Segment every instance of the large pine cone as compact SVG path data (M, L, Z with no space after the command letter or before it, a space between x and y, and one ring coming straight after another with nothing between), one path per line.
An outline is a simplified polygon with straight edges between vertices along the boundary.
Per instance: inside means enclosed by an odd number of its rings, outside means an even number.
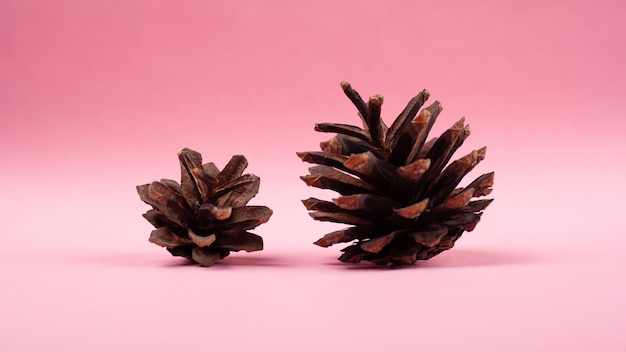
M218 260L228 256L231 251L257 251L263 249L263 241L261 237L247 231L267 222L272 214L271 210L264 206L245 206L258 193L260 178L251 174L242 174L248 163L244 156L234 155L221 172L213 163L202 164L201 153L185 148L178 154L181 167L181 185L172 180L165 179L136 187L141 200L154 208L142 215L157 229L152 231L149 241L166 248L172 255L185 257L204 266L211 266Z
M337 191L341 196L331 202L310 198L302 201L315 220L343 223L353 226L326 235L314 244L327 247L340 242L353 242L338 259L343 262L356 263L365 260L379 265L394 264L411 264L418 260L426 260L452 247L464 231L472 231L480 220L483 211L494 199L471 200L489 194L493 184L494 172L483 174L465 187L457 188L462 178L485 158L486 147L479 149L447 165L453 154L470 134L469 126L461 119L439 137L427 140L427 136L443 106L437 101L420 111L429 94L425 89L412 99L388 129L381 119L382 95L373 95L366 104L348 82L341 82L343 91L358 109L364 128L349 125L328 123L315 124L315 131L337 133L335 137L321 144L321 152L303 152L297 154L303 161L319 165L309 168L310 175L301 177L308 186Z

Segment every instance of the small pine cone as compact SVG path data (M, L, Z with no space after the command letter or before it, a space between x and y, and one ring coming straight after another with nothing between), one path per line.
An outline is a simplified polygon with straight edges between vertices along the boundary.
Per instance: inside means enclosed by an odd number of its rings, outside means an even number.
M364 128L342 124L324 123L316 124L315 131L336 133L335 137L320 144L322 151L296 153L303 161L319 165L309 168L309 174L300 178L309 186L336 191L341 195L330 202L313 198L302 200L313 219L348 224L353 226L326 235L314 243L324 248L340 242L352 242L338 259L343 262L356 263L365 260L380 265L412 264L418 260L426 260L452 247L464 231L472 231L480 220L483 211L494 199L471 200L491 193L494 177L494 172L481 175L467 186L457 188L462 178L472 170L485 156L486 148L484 147L448 164L453 154L470 134L469 126L461 119L439 137L428 140L427 136L443 106L437 101L421 110L430 93L424 90L412 99L389 128L380 117L383 96L373 95L366 103L348 82L341 82L343 91L356 107L363 122Z
M185 148L178 155L181 167L181 184L172 180L164 179L136 187L141 200L154 208L142 215L157 229L152 231L149 241L166 248L173 256L182 256L203 266L209 266L229 255L231 251L257 251L263 249L263 241L261 237L248 231L269 220L273 212L265 206L245 206L259 192L260 178L251 174L241 175L249 163L243 155L234 155L221 172L214 163L202 164L202 156L198 152Z

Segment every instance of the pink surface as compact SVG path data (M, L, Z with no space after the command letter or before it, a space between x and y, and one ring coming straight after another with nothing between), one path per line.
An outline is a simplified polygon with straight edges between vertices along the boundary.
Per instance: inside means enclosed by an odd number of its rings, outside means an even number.
M0 2L0 179L2 183L0 269L0 351L75 351L219 349L242 351L398 350L453 351L624 351L626 347L625 235L622 221L625 138L626 46L625 8L620 1L451 1L427 2L321 1L312 2L100 1L14 1ZM391 122L409 98L426 87L445 107L435 131L442 131L463 115L472 126L472 135L458 155L487 144L487 158L472 174L496 171L495 200L474 232L464 235L454 249L413 267L387 270L337 263L339 248L323 249L310 244L321 235L342 226L312 222L298 200L313 195L332 196L306 187L298 178L308 168L295 157L295 151L312 150L328 136L313 132L314 122L359 123L354 109L340 91L339 82L348 79L363 95L384 94L383 118ZM149 207L139 201L133 186L164 177L177 178L177 151L190 146L222 166L232 154L244 153L250 161L249 171L262 177L261 192L250 204L266 204L276 212L269 223L254 231L264 237L266 250L256 253L236 253L211 269L191 266L146 241L152 227L139 216Z

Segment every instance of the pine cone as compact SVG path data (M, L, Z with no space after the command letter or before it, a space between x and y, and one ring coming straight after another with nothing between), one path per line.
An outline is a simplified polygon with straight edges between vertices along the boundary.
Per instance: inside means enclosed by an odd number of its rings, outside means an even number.
M302 201L313 219L349 224L353 226L325 235L314 244L327 247L340 242L355 242L343 249L339 261L355 263L365 260L380 265L412 264L417 260L426 260L452 247L464 231L472 231L480 220L483 211L494 199L471 200L489 194L493 184L494 172L483 174L465 187L457 188L462 178L474 168L485 157L486 147L479 149L447 165L452 155L470 134L469 126L461 119L439 137L427 140L427 136L443 106L437 101L420 111L422 106L430 95L425 89L414 97L389 128L381 119L382 95L373 95L366 104L348 82L341 82L343 91L356 107L363 122L364 128L342 124L324 123L316 124L315 131L336 133L335 137L321 144L322 151L296 153L303 161L319 165L309 168L310 174L300 178L309 186L336 191L341 195L332 202L311 198Z
M243 155L234 155L221 172L214 163L202 164L202 156L198 152L185 148L178 155L181 167L181 185L172 180L165 179L136 187L141 200L154 208L142 215L157 229L152 231L149 241L166 248L172 255L185 257L204 266L211 266L218 260L228 256L231 251L257 251L263 249L263 241L261 237L246 231L267 222L272 214L271 210L264 206L245 206L258 193L260 178L251 174L242 174L248 163Z

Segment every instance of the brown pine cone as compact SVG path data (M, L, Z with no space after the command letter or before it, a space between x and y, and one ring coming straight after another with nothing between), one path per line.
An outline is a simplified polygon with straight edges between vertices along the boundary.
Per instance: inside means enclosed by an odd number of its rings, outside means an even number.
M185 148L178 154L181 167L181 183L165 179L136 187L141 200L154 208L142 215L157 229L152 231L149 241L166 248L173 256L181 256L205 266L211 266L218 260L228 256L231 251L257 251L263 249L263 241L261 237L247 231L267 222L272 214L271 210L264 206L245 206L259 192L260 178L251 174L241 175L248 164L245 156L235 154L221 172L213 163L202 164L201 153Z
M348 82L341 82L343 91L356 107L363 122L363 128L344 124L324 123L316 124L315 131L336 133L335 137L321 144L321 153L316 151L296 153L303 161L319 165L309 168L310 174L300 178L309 186L336 191L341 195L330 202L313 198L302 200L313 219L349 224L353 226L326 235L314 244L327 247L340 242L352 242L338 259L343 262L356 263L365 260L379 265L394 264L411 264L418 260L426 260L452 247L464 231L472 231L480 220L483 211L494 199L472 200L490 193L494 178L494 172L481 175L467 186L457 188L462 178L474 168L485 157L486 147L478 149L459 159L448 164L453 154L470 134L469 126L464 124L464 117L437 138L426 139L442 108L438 101L423 109L419 110L430 95L425 89L412 99L389 128L381 118L382 95L373 95L366 103Z

